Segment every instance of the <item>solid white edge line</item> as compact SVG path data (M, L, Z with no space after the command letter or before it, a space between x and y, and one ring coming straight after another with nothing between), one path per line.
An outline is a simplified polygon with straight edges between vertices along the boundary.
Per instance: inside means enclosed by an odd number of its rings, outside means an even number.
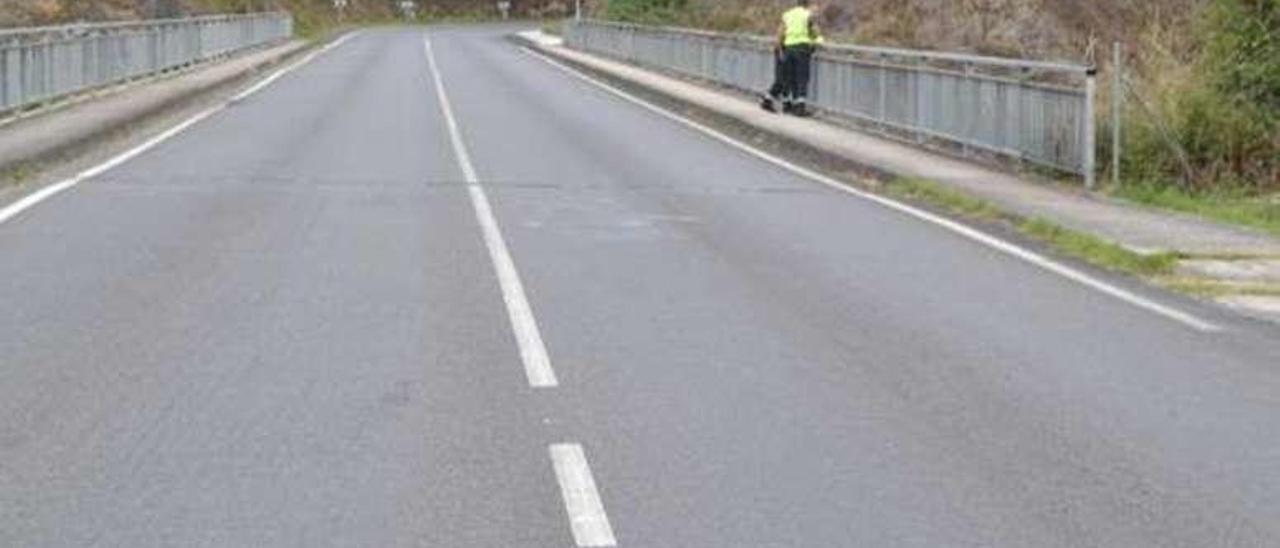
M752 147L710 127L695 122L610 85L535 50L522 46L521 51L585 82L625 100L713 138L741 151L794 173L832 188L869 201L940 227L1005 254L1016 258L1137 307L1203 332L1221 332L1221 327L1191 314L1151 300L1050 259L1044 256L957 222L909 205L875 194L857 189L825 175Z
M225 102L200 112L136 146L99 164L85 170L69 178L42 188L0 209L0 224L3 224L42 202L74 187L88 179L98 176L138 156L160 144L176 136L202 121L224 110L230 105L261 91L281 77L313 60L319 55L336 47L352 37L357 33L352 33L343 36L297 62L281 69Z
M573 536L577 545L581 547L610 547L618 545L615 537L581 444L560 443L549 446L549 453L560 489Z
M312 52L293 64L278 70L266 78L231 98L230 103L237 103L261 91L276 82L279 78L301 66L305 65L321 55L340 46L361 32L357 31L343 35L317 50Z
M81 172L63 181L44 187L12 203L0 210L0 224L7 222L40 203L74 187L84 181L102 174L132 159L163 142L175 136L224 109L226 105L220 105L200 112L175 126L104 162Z
M424 36L424 51L458 165L467 183L470 199L495 271L529 384L535 388L550 388L559 385L518 272L496 219L486 193L480 183L461 133L436 62L429 37Z

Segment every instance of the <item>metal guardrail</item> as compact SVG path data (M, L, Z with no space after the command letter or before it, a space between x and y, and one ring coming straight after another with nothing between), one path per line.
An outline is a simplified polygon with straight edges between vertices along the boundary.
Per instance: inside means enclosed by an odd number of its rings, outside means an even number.
M1094 184L1095 152L1094 98L1096 86L1093 68L1075 64L1018 60L947 53L827 44L815 56L810 101L813 106L894 137L918 143L951 147L966 155L982 152L1080 175L1091 188ZM760 93L772 83L775 63L769 38L588 20L567 23L564 36L569 47L692 77L746 92Z
M241 50L267 44L288 38L293 35L293 19L288 13L261 13L133 22L0 30L0 114L68 95L178 68Z

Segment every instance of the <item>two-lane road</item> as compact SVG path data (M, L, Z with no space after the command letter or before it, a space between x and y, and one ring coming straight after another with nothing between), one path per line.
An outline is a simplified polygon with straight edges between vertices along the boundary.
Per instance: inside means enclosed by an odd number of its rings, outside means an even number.
M1280 544L1280 349L1274 331L1171 296L1131 287L1135 294L1226 328L1208 333L895 210L814 182L613 95L528 54L504 39L511 27L445 27L420 29L366 31L137 157L0 224L0 546L575 546L727 547L824 546L1275 546Z

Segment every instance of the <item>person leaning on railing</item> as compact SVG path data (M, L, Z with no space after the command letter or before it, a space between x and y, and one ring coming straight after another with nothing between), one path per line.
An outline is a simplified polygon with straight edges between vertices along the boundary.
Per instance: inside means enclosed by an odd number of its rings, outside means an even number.
M810 0L797 0L796 6L783 13L776 44L773 51L775 60L775 80L768 92L762 99L761 107L771 112L777 112L777 102L782 102L784 112L800 116L810 116L806 103L810 77L811 59L817 45L824 41L810 6Z

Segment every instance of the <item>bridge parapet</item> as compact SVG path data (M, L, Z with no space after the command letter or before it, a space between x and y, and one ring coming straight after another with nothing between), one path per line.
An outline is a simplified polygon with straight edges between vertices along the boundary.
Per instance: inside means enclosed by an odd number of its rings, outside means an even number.
M85 24L0 30L0 114L24 108L61 97L160 73L248 49L284 40L293 35L293 19L289 13L272 13L229 15L100 24Z
M1080 64L1024 60L951 53L848 45L825 45L815 58L810 101L813 106L893 138L954 149L964 155L991 155L1078 175L1092 188L1096 161L1094 111L1096 87L1094 68ZM773 77L772 40L764 37L580 19L566 24L565 37L568 47L602 55L752 93L767 89Z

